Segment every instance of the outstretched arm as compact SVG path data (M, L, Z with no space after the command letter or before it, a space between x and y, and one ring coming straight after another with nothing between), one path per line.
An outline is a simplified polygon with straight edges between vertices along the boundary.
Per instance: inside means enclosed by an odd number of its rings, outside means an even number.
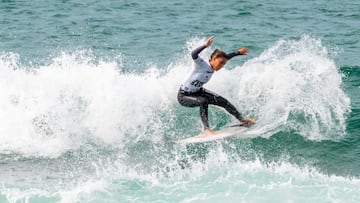
M248 51L248 48L240 48L238 51L229 53L227 55L227 59L229 60L235 56L240 55L247 55Z
M199 55L199 53L205 49L206 48L210 46L214 40L214 36L212 36L208 38L205 42L205 44L199 47L192 51L191 55L193 59L197 59Z
M206 47L207 46L203 45L197 48L191 52L192 59L195 59L193 60L197 59L201 51L203 51Z

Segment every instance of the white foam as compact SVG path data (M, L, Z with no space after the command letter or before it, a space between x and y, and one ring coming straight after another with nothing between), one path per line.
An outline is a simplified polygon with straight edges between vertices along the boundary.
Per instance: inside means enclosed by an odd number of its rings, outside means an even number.
M320 202L359 202L360 180L356 177L345 177L334 175L327 175L308 165L300 166L291 163L284 158L276 162L264 162L258 159L254 160L242 160L228 154L220 144L210 150L205 160L191 159L191 155L188 156L188 166L184 168L174 168L173 172L161 171L161 166L147 170L141 170L141 163L136 167L130 166L119 159L109 165L100 164L96 174L91 176L84 174L82 181L63 184L60 187L56 185L50 185L45 188L38 188L35 184L24 188L14 188L3 185L0 189L0 194L10 202L36 200L55 202L122 201L156 202L160 200L176 202L192 202L196 201L213 202L225 201L230 202L270 202L289 201L298 202L302 201L309 202L315 201ZM175 158L167 160L165 164L169 167L175 166L183 157L180 151Z
M280 40L259 56L249 60L241 66L239 66L231 70L221 70L210 86L220 92L226 92L229 98L237 102L237 106L249 115L254 117L258 120L257 129L251 132L255 134L267 137L281 130L290 129L310 139L316 140L329 139L341 139L345 134L345 130L346 126L345 121L350 109L350 99L342 89L342 76L339 72L334 62L328 55L327 49L322 45L320 40L305 35L299 40Z
M220 146L209 153L205 161L193 161L188 169L180 170L176 171L182 175L176 174L160 178L150 189L153 194L159 191L173 191L169 196L173 197L172 201L189 202L197 201L214 202L222 201L231 202L237 202L241 200L245 202L292 201L296 202L301 201L315 201L326 202L330 201L341 202L357 202L359 199L358 195L360 180L355 178L324 174L315 168L310 166L298 166L290 163L284 159L277 162L265 163L259 160L249 161L234 160L234 158L228 155ZM154 176L153 179L159 179L159 177ZM175 195L178 199L174 199Z
M19 59L14 55L3 56L0 62L1 79L0 122L1 120L0 131L1 136L0 151L5 151L21 153L25 155L58 156L62 153L76 148L90 140L96 138L108 143L120 143L125 136L131 136L135 141L139 137L144 137L147 130L161 130L162 123L158 122L159 117L158 112L165 111L170 105L176 101L176 93L180 78L177 70L171 70L163 76L157 67L149 67L145 73L122 73L118 64L111 62L104 62L92 63L85 53L64 54L54 59L54 62L48 65L34 68L18 67ZM27 72L27 68L34 72Z
M292 201L296 202L303 201L307 202L311 201L330 202L328 201L343 202L355 202L359 200L358 196L360 180L355 177L345 177L334 175L326 175L315 168L307 165L299 166L291 163L285 159L274 162L265 162L258 160L245 160L235 159L227 153L220 144L208 152L206 160L195 160L188 157L188 167L180 169L175 166L181 159L180 152L179 157L166 161L166 166L171 167L175 165L174 172L163 173L157 170L146 172L140 169L142 164L136 167L132 167L124 163L118 162L105 169L100 176L106 180L112 180L113 184L107 186L106 191L111 194L115 193L120 197L127 199L135 198L139 201L146 201L150 202L160 200L178 202L192 202L196 201L213 202L218 202L222 201L231 202L236 202L241 201L245 202ZM133 184L136 189L132 190L129 196L128 186Z
M103 142L120 147L128 142L135 142L141 139L149 139L153 142L160 142L163 134L176 128L175 119L175 109L182 108L176 101L176 93L183 78L192 64L189 52L205 39L194 38L187 43L188 49L185 54L166 68L156 67L156 61L151 65L129 73L123 71L123 64L110 61L94 61L94 56L86 51L60 55L47 65L31 67L21 64L19 55L8 53L2 54L0 58L0 152L5 153L17 152L27 156L39 156L56 157L67 151L75 149L89 142ZM228 68L215 73L214 78L205 86L229 99L247 116L255 117L258 121L257 127L251 131L254 135L268 137L279 131L290 129L310 139L318 140L340 138L344 135L346 115L350 107L350 101L341 88L342 81L333 60L329 58L326 49L319 40L304 35L300 40L280 40L259 56L252 59L245 57L246 62L241 66ZM208 48L201 54L206 59L212 48ZM199 122L197 109L193 115ZM192 128L199 128L196 122Z
M108 187L108 183L107 183L103 180L96 180L98 181L93 180L89 180L89 181L79 184L74 187L70 189L57 192L57 195L62 198L61 199L60 203L65 203L89 201L89 200L93 199L92 194L96 192L98 193L102 193L109 194L106 188Z

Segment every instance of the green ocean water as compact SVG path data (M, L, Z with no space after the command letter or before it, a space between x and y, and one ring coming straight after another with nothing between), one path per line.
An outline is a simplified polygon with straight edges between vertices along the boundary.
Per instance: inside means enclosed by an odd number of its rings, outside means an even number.
M223 1L109 1L22 1L2 0L0 4L0 202L359 202L360 182L360 51L360 3L356 1ZM180 83L192 64L190 52L211 35L216 37L213 45L200 54L206 59L216 47L230 52L242 47L249 47L249 55L232 59L225 68L215 74L206 87L229 99L244 115L255 118L258 122L253 128L237 136L214 142L186 146L174 144L173 141L197 134L202 129L198 108L184 108L177 103L176 96ZM209 114L211 126L216 129L235 123L234 119L223 110L211 105Z

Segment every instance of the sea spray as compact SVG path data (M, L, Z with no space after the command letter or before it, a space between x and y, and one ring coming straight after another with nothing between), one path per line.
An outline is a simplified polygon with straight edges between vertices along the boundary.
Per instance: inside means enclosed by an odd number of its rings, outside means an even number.
M257 126L253 133L268 137L282 130L293 130L309 139L315 140L332 139L341 139L345 134L346 127L345 123L350 107L350 101L348 97L342 89L342 75L339 71L334 62L328 55L327 49L322 45L320 40L305 35L299 40L280 40L271 47L263 52L260 56L250 59L246 63L231 70L227 70L223 71L217 75L209 86L219 92L223 92L235 101L241 110L254 117L258 120Z
M266 139L281 133L295 133L311 140L341 139L344 126L343 122L349 107L348 98L341 89L341 76L330 58L322 52L324 48L318 40L306 36L297 41L281 39L257 58L240 57L232 60L243 65L228 66L215 74L213 79L206 87L228 98L247 116L255 117L259 123L244 137L253 139L236 138L212 143L188 146L177 146L171 141L196 134L201 128L198 109L181 107L176 100L176 94L182 79L191 65L190 49L201 43L203 39L190 41L191 47L164 71L153 65L142 71L125 72L122 64L109 61L95 61L86 52L59 55L50 64L40 66L30 71L20 63L18 58L8 55L2 57L0 70L4 79L1 85L1 153L9 156L15 169L4 167L3 176L12 176L2 186L0 198L9 201L25 201L29 200L69 202L76 201L125 201L153 202L160 199L177 202L207 201L254 201L261 202L270 199L279 202L281 194L294 201L341 201L349 197L355 202L358 194L358 179L325 174L310 162L298 164L294 160L281 159L274 161L261 157L261 148L266 148ZM221 108L211 107L212 125L221 122L223 126L234 122ZM28 164L37 171L43 171L34 178L26 176ZM332 129L342 133L336 135L324 133ZM256 139L260 145L253 149L251 142ZM300 50L307 48L311 51L311 57ZM277 149L284 157L291 156L283 150ZM331 91L324 94L317 87ZM211 52L211 47L202 57ZM294 50L293 46L301 47Z

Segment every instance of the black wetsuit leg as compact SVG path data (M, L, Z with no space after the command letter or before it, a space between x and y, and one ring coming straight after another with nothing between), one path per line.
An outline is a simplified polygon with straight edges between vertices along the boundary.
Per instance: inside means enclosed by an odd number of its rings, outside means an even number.
M208 105L210 104L222 107L228 112L239 120L242 120L243 118L240 112L238 112L236 108L231 103L221 96L214 93L203 88L200 89L200 90L194 93L189 93L184 91L180 89L178 93L178 102L182 105L188 107L195 107L199 106L200 108L200 113L201 119L205 129L209 129L208 114Z

